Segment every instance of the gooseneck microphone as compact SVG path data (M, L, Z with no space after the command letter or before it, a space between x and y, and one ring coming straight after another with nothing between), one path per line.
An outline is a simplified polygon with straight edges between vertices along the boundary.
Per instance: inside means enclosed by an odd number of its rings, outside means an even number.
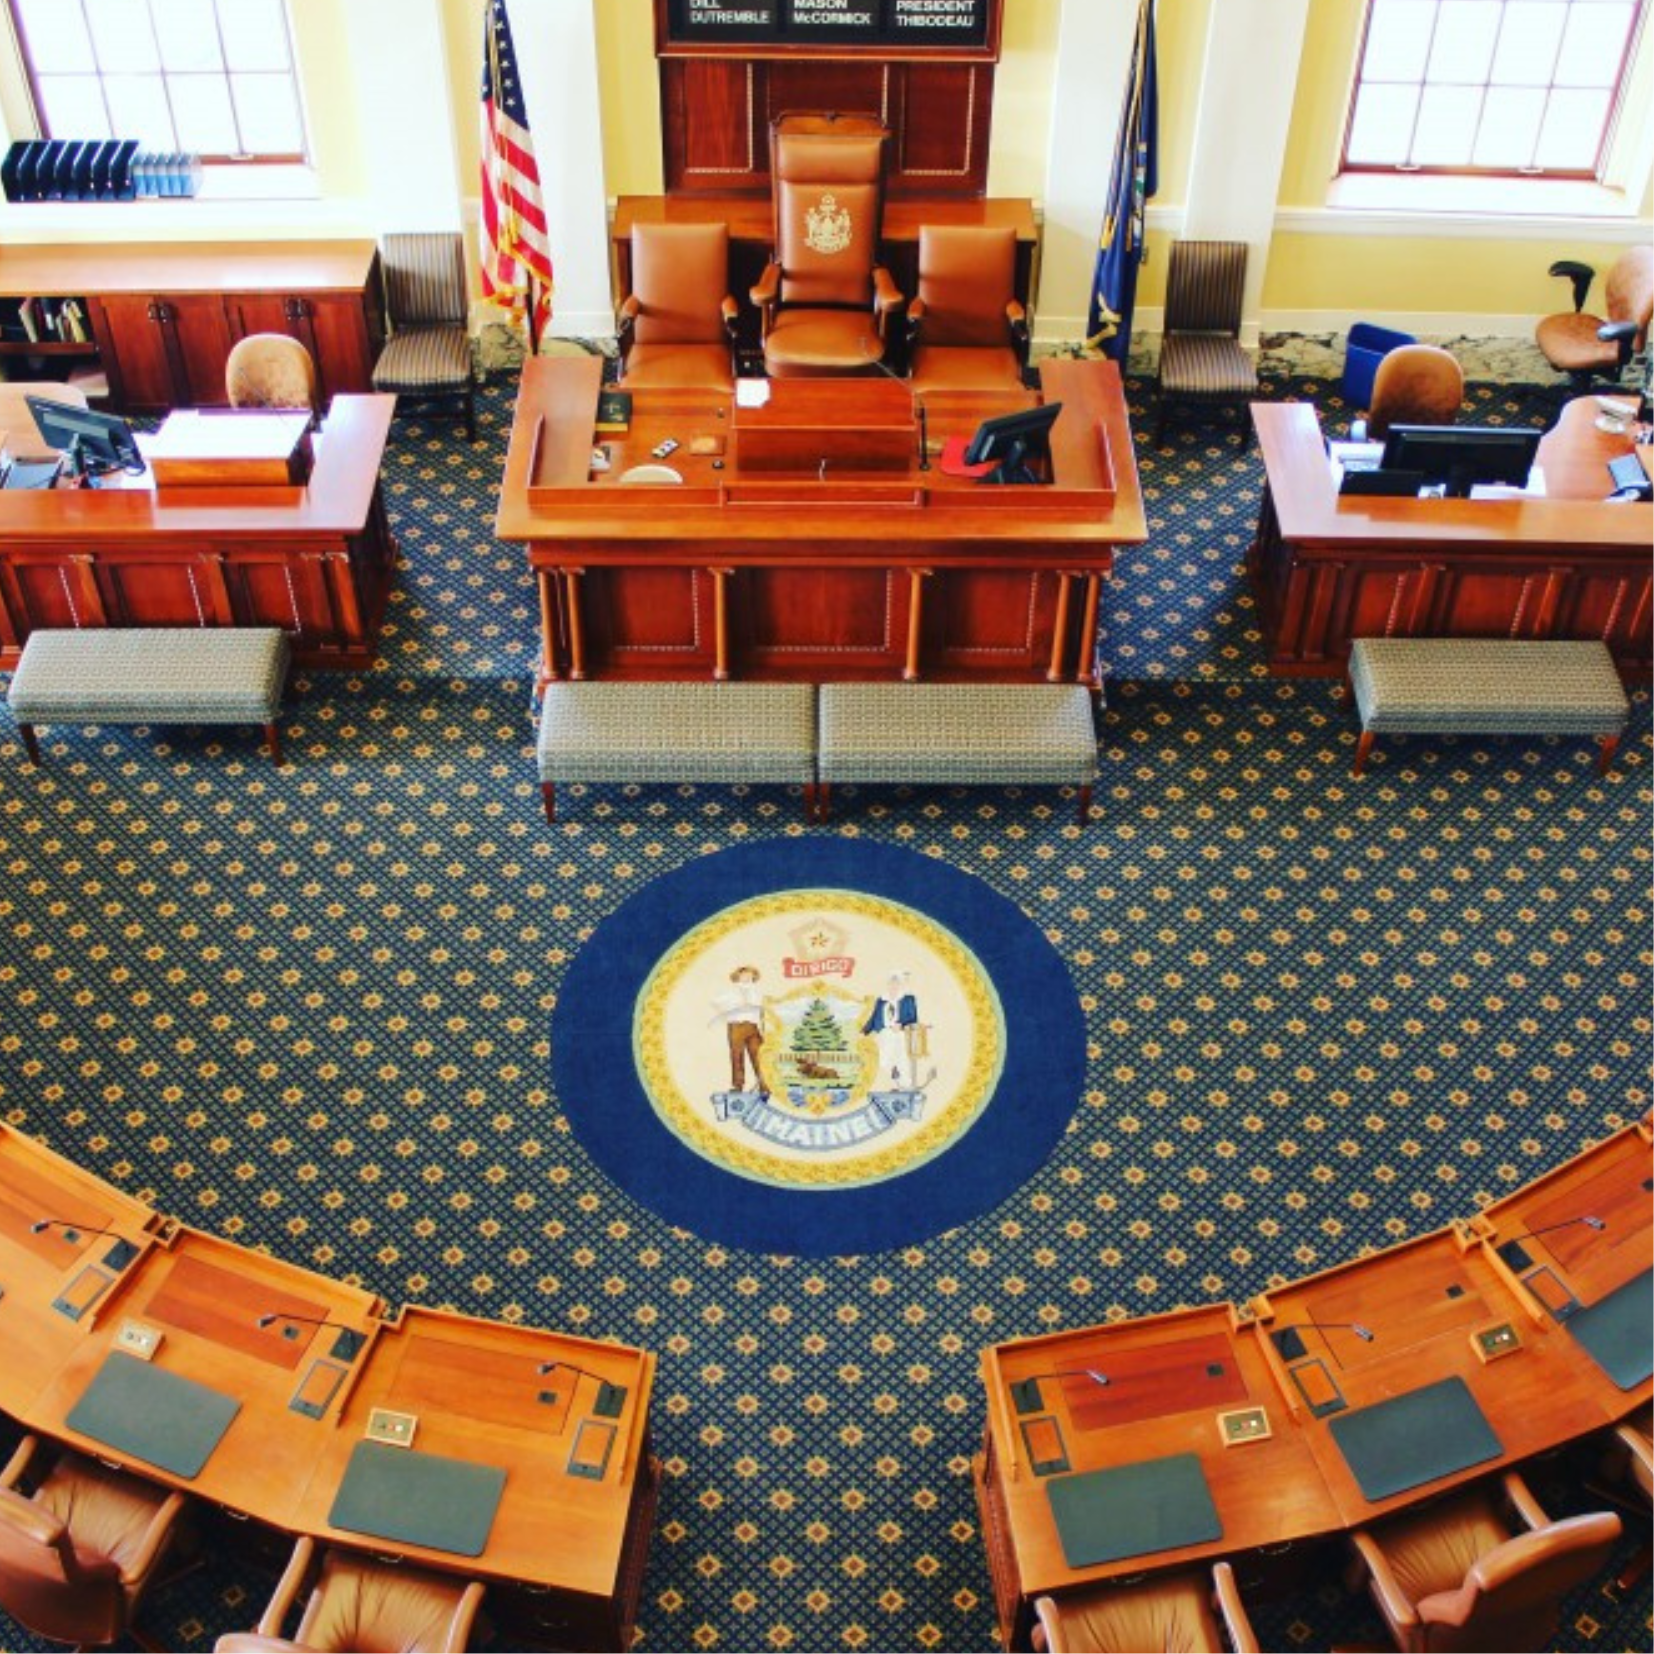
M859 341L867 364L875 367L894 382L908 391L918 426L918 469L922 471L930 469L928 449L928 418L925 403L908 378L904 378L889 367L882 357L870 354L870 341L865 336Z
M1581 1214L1501 1238L1495 1228L1492 1241L1496 1254L1514 1270L1527 1269L1533 1260L1520 1243L1569 1227L1582 1226L1599 1233L1607 1228L1606 1220L1594 1214Z
M1302 1331L1350 1330L1362 1342L1373 1342L1375 1336L1371 1329L1360 1323L1304 1321L1273 1331L1269 1335L1284 1360L1297 1360L1306 1353L1306 1347L1300 1335Z
M614 1384L588 1369L563 1359L554 1359L537 1364L536 1371L542 1377L560 1369L596 1381L600 1387L593 1406L594 1415L610 1418L618 1417L623 1410L628 1392L624 1386ZM560 1397L554 1388L539 1392L539 1402L548 1405L555 1405Z
M281 1312L267 1312L256 1317L256 1326L262 1331L279 1322L283 1323L281 1335L284 1339L295 1340L299 1337L298 1326L308 1326L316 1330L331 1329L339 1333L330 1353L334 1358L349 1361L358 1354L366 1342L366 1334L323 1317L317 1317Z
M111 1228L104 1226L92 1226L59 1217L41 1217L30 1224L30 1234L40 1234L51 1228L62 1229L65 1242L72 1245L82 1238L94 1238L100 1236L116 1236L116 1244L110 1248L101 1261L113 1270L122 1269L138 1255L138 1247Z
M1020 1414L1042 1410L1043 1405L1040 1390L1042 1380L1061 1380L1069 1378L1083 1378L1100 1387L1107 1387L1112 1382L1107 1374L1095 1368L1085 1368L1066 1371L1049 1371L1033 1374L1012 1383L1009 1387L1009 1392L1016 1411Z

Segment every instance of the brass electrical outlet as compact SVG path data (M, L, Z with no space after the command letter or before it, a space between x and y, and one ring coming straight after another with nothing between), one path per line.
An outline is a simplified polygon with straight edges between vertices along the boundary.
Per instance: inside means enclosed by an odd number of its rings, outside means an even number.
M131 1356L147 1361L152 1359L162 1343L163 1335L161 1330L132 1319L126 1319L121 1322L114 1339L115 1348Z
M1261 1405L1217 1414L1217 1422L1224 1445L1230 1447L1269 1438L1272 1432L1266 1410Z
M375 1407L370 1411L365 1431L366 1439L385 1445L407 1448L412 1446L418 1423L418 1416Z
M1521 1348L1520 1336L1514 1324L1506 1320L1475 1328L1470 1334L1471 1345L1478 1358L1485 1363L1516 1352Z

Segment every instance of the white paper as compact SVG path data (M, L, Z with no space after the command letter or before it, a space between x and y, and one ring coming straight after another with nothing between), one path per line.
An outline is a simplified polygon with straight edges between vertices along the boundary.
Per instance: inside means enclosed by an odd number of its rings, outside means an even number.
M766 404L770 396L770 382L764 378L738 378L736 382L736 406L741 407L759 408Z

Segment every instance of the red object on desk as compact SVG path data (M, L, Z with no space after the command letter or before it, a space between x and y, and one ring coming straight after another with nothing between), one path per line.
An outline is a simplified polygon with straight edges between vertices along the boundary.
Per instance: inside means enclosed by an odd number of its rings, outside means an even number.
M978 464L965 463L964 455L970 439L958 436L946 437L938 464L940 469L948 475L966 477L981 477L996 469L999 461L994 460Z

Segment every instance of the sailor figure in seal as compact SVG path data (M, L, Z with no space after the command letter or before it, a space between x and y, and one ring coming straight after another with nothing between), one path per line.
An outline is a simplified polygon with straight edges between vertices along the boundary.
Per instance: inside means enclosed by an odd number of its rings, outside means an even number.
M722 1024L726 1031L732 1094L740 1095L747 1090L746 1071L750 1068L752 1086L761 1101L769 1098L759 1061L763 1038L764 996L759 989L760 972L755 966L744 964L730 972L731 987L716 996L708 1026Z
M926 1051L926 1027L920 1023L916 997L911 990L911 972L904 969L891 972L884 992L875 1000L870 1014L861 1031L874 1037L877 1047L879 1081L898 1091L919 1089L918 1060Z

